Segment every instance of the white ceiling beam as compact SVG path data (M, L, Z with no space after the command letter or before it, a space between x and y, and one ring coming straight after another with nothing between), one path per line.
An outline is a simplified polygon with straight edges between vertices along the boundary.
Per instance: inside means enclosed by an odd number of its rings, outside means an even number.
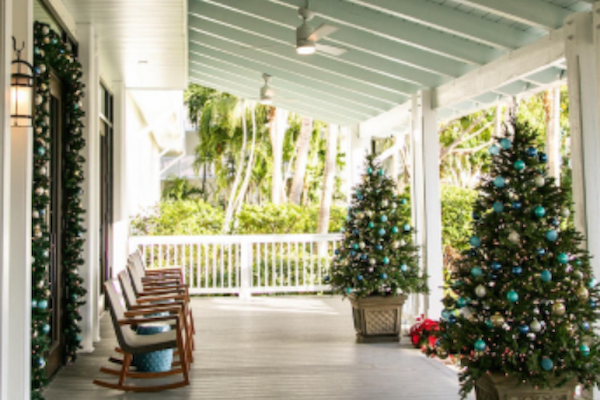
M271 52L261 49L255 49L255 51L249 51L245 53L245 58L264 63L268 66L276 66L281 69L292 71L305 75L309 81L315 82L320 81L330 83L346 89L346 90L389 105L393 105L407 98L401 94L383 90L358 78L322 67L315 66L305 62L299 62L290 57L296 52L292 49L287 57L283 55ZM215 33L215 24L203 23L206 30L191 27L190 36L190 41L208 45L213 47L222 48L227 51L233 53L239 53L240 47L246 44Z
M409 100L377 116L360 123L359 126L359 137L370 137L377 136L383 132L387 132L402 126L411 117L411 108L412 102Z
M365 98L361 97L354 98L351 93L347 93L337 88L322 84L316 85L312 85L303 83L305 77L298 75L276 70L277 74L274 80L283 84L289 83L291 89L305 93L314 97L322 98L351 109L358 110L363 110L368 113L379 113L384 110L381 108L372 106ZM259 77L265 72L265 66L240 57L220 51L193 43L190 46L190 62L198 61L215 65L226 70L231 70L236 71L245 70L246 74ZM268 71L272 73L273 69Z
M564 33L563 28L552 32L548 35L529 45L514 51L487 65L465 75L449 83L434 89L432 99L434 109L446 108L491 91L544 69L561 61L565 57Z
M335 24L361 30L383 38L405 44L449 58L473 65L483 65L503 54L501 50L483 47L475 43L458 38L436 30L384 14L340 0L321 0L311 4L311 8L322 18ZM295 9L306 4L304 0L267 0L273 3L283 5Z
M419 82L428 87L437 86L436 82L430 83L431 80L457 77L468 71L466 64L394 41L384 40L380 37L345 25L342 29L323 39L323 42L352 50L337 59L353 61L360 63L370 63L383 69L387 62L391 67L385 71L402 76L415 82ZM295 10L273 3L265 4L264 0L246 0L242 2L238 0L197 0L191 3L192 10L197 10L199 14L204 14L205 3L217 6L259 20L260 22L253 21L252 29L257 32L264 26L273 25L288 29L288 32L275 33L274 39L284 40L291 45L295 45L295 29L301 23ZM318 18L314 25L319 23ZM374 59L370 56L379 57Z
M488 12L501 17L548 31L562 27L565 19L572 11L542 0L453 0L459 3Z
M482 44L506 50L513 50L531 42L535 40L537 36L514 28L504 24L498 23L442 5L425 1L403 0L346 0L346 1L400 18L408 20L438 30L462 37Z

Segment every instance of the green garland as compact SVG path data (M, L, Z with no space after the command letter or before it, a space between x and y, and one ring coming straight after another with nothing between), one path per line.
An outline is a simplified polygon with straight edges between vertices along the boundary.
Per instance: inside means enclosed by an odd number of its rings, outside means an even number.
M81 106L84 86L81 82L82 67L73 54L69 45L63 42L58 34L50 29L48 25L36 22L34 28L34 67L36 75L36 105L33 156L33 197L32 224L33 228L32 247L32 345L31 399L43 399L42 391L47 383L45 368L50 343L49 280L48 272L50 261L50 236L49 227L46 223L46 210L50 203L50 185L49 168L51 143L50 130L50 70L54 70L65 86L65 101L66 115L63 134L63 164L61 174L63 178L63 226L62 249L62 265L64 280L64 295L66 299L64 305L65 321L62 331L66 342L65 354L67 363L74 361L81 342L81 330L77 323L82 319L78 309L85 303L82 299L86 292L77 269L85 263L82 255L84 240L81 236L85 231L82 225L84 212L80 197L82 193L81 184L84 178L82 169L85 159L78 153L86 145L82 133L84 112Z

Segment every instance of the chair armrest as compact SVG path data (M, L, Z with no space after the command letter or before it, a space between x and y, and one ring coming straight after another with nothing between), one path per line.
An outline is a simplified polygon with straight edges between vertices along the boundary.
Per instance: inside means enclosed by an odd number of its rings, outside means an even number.
M159 303L158 302L164 300L162 299L154 299L150 297L143 298L144 303L130 306L130 310L137 310L154 309L158 307L179 306L184 306L184 302L179 300L171 301L171 297L163 299L166 301ZM151 302L153 304L147 304ZM140 299L137 300L140 301Z
M147 296L142 298L138 298L137 301L141 303L145 303L158 302L168 300L186 300L187 298L185 295L181 294L173 294L171 295L151 297L153 296Z
M153 296L163 294L183 294L187 291L186 290L178 288L171 288L165 287L151 288L145 287L143 292L142 293L138 293L138 296Z
M126 319L118 320L118 325L138 325L143 323L156 322L170 322L175 321L179 327L179 315L169 315L171 316L158 317L130 318Z
M180 308L174 307L153 307L155 308L143 310L139 309L137 310L125 311L124 314L127 318L142 316L152 315L160 312L164 312L175 313L170 315L179 315Z

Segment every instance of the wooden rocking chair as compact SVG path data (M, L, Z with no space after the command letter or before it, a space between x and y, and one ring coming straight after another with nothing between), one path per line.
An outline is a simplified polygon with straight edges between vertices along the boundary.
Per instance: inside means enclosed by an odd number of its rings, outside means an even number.
M136 270L141 277L151 279L178 279L180 283L184 283L183 269L180 267L164 267L148 269L145 262L142 254L138 249L129 255L128 261Z
M112 280L105 283L107 301L110 309L110 314L120 348L124 355L120 370L116 370L102 367L99 371L118 377L118 384L95 379L94 384L105 387L119 390L141 392L149 392L165 390L189 385L189 365L187 336L182 321L185 318L182 313L181 307L161 307L145 310L126 311L123 306L124 300L115 287L116 281ZM168 371L162 372L134 372L130 371L133 356L168 349L175 349L180 361ZM164 322L174 325L175 329L167 332L150 335L137 335L130 327L150 322ZM166 377L182 373L183 379L173 383L150 386L136 386L125 383L126 379L152 379ZM171 315L158 317L148 315L168 311Z

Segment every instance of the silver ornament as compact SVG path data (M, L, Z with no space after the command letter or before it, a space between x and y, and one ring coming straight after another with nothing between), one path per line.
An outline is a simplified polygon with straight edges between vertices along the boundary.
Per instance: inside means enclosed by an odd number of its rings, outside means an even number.
M511 231L508 237L508 238L511 243L517 244L520 240L520 235L515 231Z
M39 218L39 213L37 210L32 212L32 217L35 219Z
M376 260L374 258L370 258L369 260L369 264L371 265L375 265L376 264Z
M374 213L372 212L374 211L368 210L367 209L366 214L368 218L372 218Z
M400 242L396 240L396 242L395 240L392 244L392 246L394 249L398 249L400 246Z
M530 323L529 327L531 331L535 333L539 333L542 329L542 327L538 320L536 319L535 319Z
M528 340L533 341L535 341L536 337L536 334L532 332L528 332L526 336Z
M540 176L535 177L534 182L537 187L543 187L545 184L545 178L543 176L539 175Z
M359 245L360 249L364 249L366 246L367 245L363 242L360 242Z
M485 297L486 293L486 288L482 285L478 285L475 289L475 293L479 298Z
M568 218L570 215L570 210L567 208L563 208L561 211L561 216L565 217L563 218Z
M44 26L42 29L42 34L46 36L50 33L49 28L50 27Z
M382 200L381 205L383 207L388 207L389 203L388 200L384 200L386 199Z

